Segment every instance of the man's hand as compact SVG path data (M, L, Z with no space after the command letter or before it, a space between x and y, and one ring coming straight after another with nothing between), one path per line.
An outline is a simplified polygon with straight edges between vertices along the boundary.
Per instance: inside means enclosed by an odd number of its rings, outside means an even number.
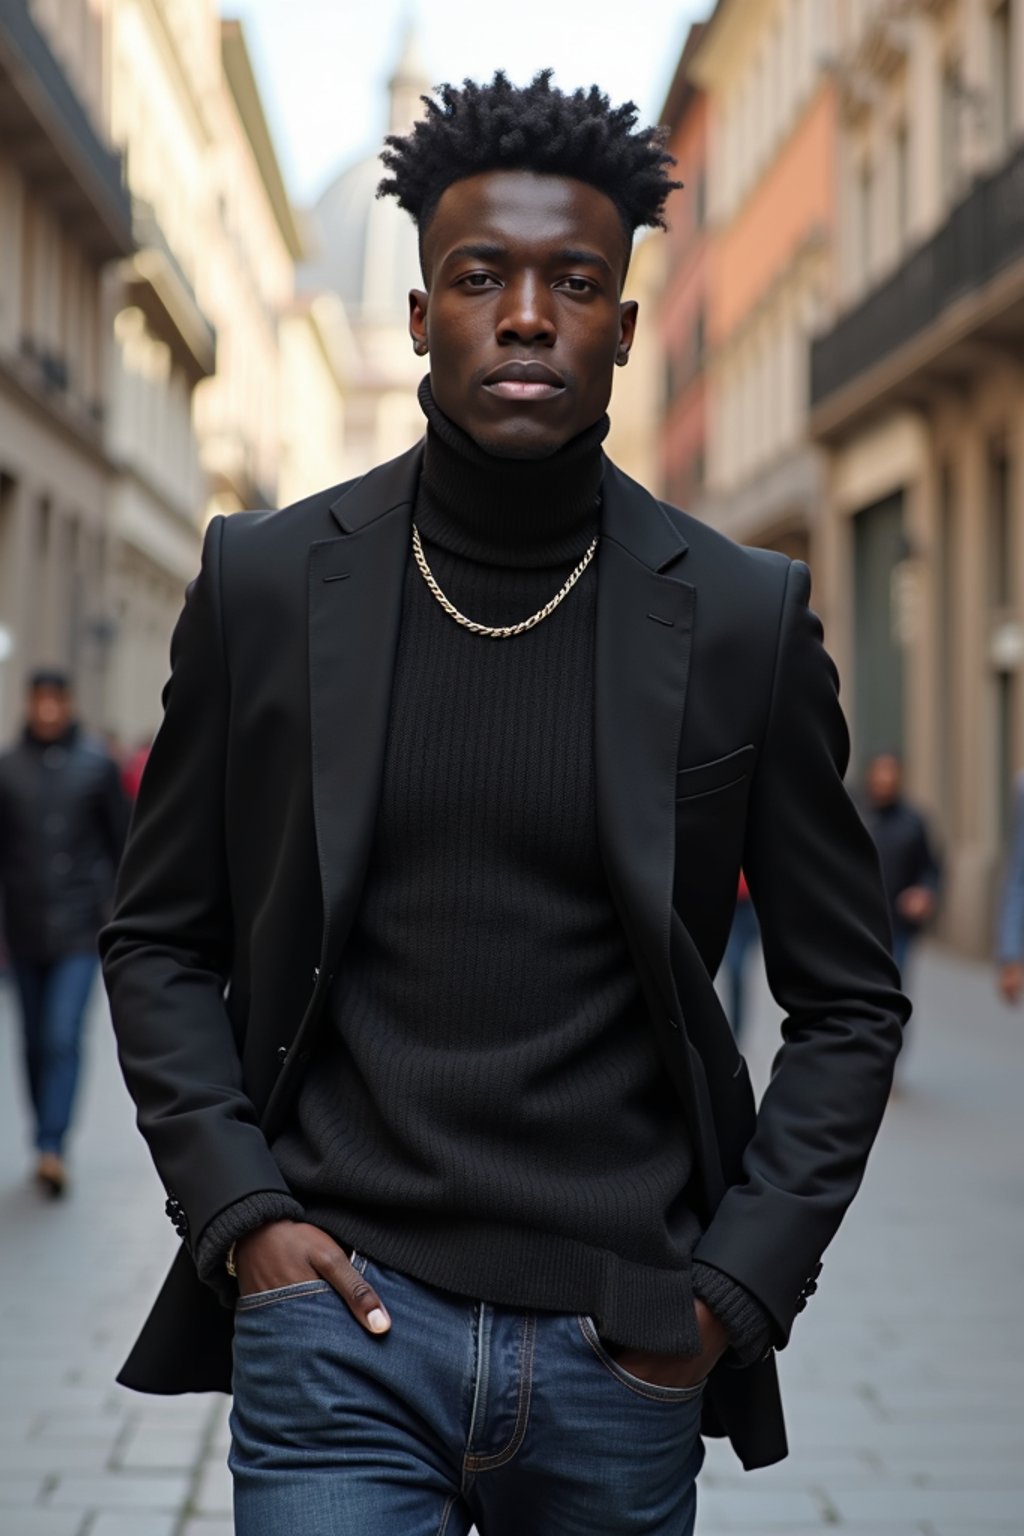
M927 886L912 886L904 889L896 899L896 905L900 915L908 921L917 924L922 924L930 919L935 909L935 893Z
M701 1349L696 1355L679 1355L613 1347L609 1351L620 1366L630 1374L655 1385L682 1388L696 1386L706 1379L728 1346L728 1334L722 1323L701 1300L696 1299L694 1304L701 1340Z
M248 1233L236 1243L235 1260L240 1295L244 1296L314 1279L323 1279L333 1287L359 1323L372 1334L383 1334L391 1328L390 1318L376 1293L350 1262L345 1252L322 1230L310 1224L283 1220L269 1223Z
M1015 1005L1020 999L1024 986L1024 963L1017 961L1004 963L999 967L998 978L998 988L1002 997L1007 1004Z

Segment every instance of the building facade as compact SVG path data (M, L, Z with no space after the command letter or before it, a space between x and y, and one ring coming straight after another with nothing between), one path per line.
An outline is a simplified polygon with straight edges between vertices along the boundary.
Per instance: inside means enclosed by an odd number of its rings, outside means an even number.
M171 8L150 0L108 0L109 52L109 117L112 137L121 150L132 209L136 253L107 273L107 315L113 333L107 441L117 471L111 489L106 613L112 639L103 719L126 746L151 735L159 717L160 691L167 672L168 639L199 557L200 514L207 496L192 413L196 385L215 374L217 355L215 330L199 296L214 213L209 163L215 133L212 106L219 88L219 25L213 0L186 0Z
M827 456L824 564L828 586L837 596L831 643L854 686L849 704L858 759L882 748L903 752L911 790L929 807L946 844L948 877L942 922L946 935L966 950L983 955L991 946L992 910L1007 838L1010 783L1024 763L1024 11L1018 0L847 0L838 9L834 70L839 114L837 167L840 213L839 316L814 344L810 381L811 432Z
M281 366L279 320L292 306L295 290L295 265L305 252L302 237L285 185L264 114L241 23L225 19L219 23L219 50L223 83L212 104L214 126L210 171L215 213L206 246L204 300L218 336L217 372L197 387L195 416L208 492L206 515L277 505L280 456Z
M7 740L21 715L21 689L26 670L42 663L71 670L85 716L101 722L109 667L111 634L106 607L105 575L110 534L110 493L114 472L104 430L109 408L108 341L102 282L107 265L131 257L134 247L130 202L123 188L120 162L104 136L103 17L93 5L29 4L24 0L8 0L0 16L0 374L0 734Z
M707 465L703 514L718 528L743 542L770 545L816 564L818 523L823 496L823 456L807 435L807 360L811 336L830 314L834 279L836 101L826 61L835 29L837 0L719 0L693 51L688 76L706 96L708 211L711 226L707 291Z
M667 148L678 164L675 174L685 185L669 197L666 212L669 224L665 262L665 277L658 305L658 320L664 363L660 477L665 497L676 505L701 515L707 480L707 409L706 386L707 334L710 275L707 207L708 105L706 94L692 80L691 64L704 29L699 23L691 28L660 117L668 132Z

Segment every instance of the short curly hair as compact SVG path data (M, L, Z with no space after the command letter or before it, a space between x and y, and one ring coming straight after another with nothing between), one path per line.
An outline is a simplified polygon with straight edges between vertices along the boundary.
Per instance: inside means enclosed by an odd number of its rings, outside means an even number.
M493 169L523 170L578 179L605 193L617 208L629 242L638 226L666 227L663 210L669 193L683 184L668 177L668 168L677 162L665 149L666 130L652 127L634 131L639 111L632 101L613 108L607 95L595 85L569 94L550 84L553 71L545 68L525 87L514 86L500 69L487 85L465 80L461 89L446 83L435 88L439 100L423 97L428 111L407 136L389 135L380 158L392 174L379 183L377 196L393 196L413 217L422 236L444 191L454 182Z

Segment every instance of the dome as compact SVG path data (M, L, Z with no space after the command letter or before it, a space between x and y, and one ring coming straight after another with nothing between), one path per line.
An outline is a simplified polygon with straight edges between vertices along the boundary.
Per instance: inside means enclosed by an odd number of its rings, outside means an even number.
M317 252L300 274L300 284L304 291L330 289L338 294L353 322L406 324L409 288L421 285L416 225L392 198L376 199L376 188L386 171L377 155L371 155L344 169L325 190L309 214ZM396 65L388 82L390 133L407 133L422 110L418 97L430 92L430 82L424 68L414 26L408 24Z
M342 172L326 190L312 209L311 220L318 253L302 272L301 283L304 289L330 289L338 294L353 320L380 321L406 319L409 288L421 285L416 227L409 216L392 198L376 199L376 188L385 171L376 154L359 161Z

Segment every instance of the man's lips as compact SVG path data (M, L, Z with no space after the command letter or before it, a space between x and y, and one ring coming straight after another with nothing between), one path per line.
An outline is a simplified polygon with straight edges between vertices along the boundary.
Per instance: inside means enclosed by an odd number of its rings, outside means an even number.
M484 379L483 384L488 391L502 398L524 402L550 399L563 392L566 386L562 377L556 370L538 362L509 361L494 370Z

